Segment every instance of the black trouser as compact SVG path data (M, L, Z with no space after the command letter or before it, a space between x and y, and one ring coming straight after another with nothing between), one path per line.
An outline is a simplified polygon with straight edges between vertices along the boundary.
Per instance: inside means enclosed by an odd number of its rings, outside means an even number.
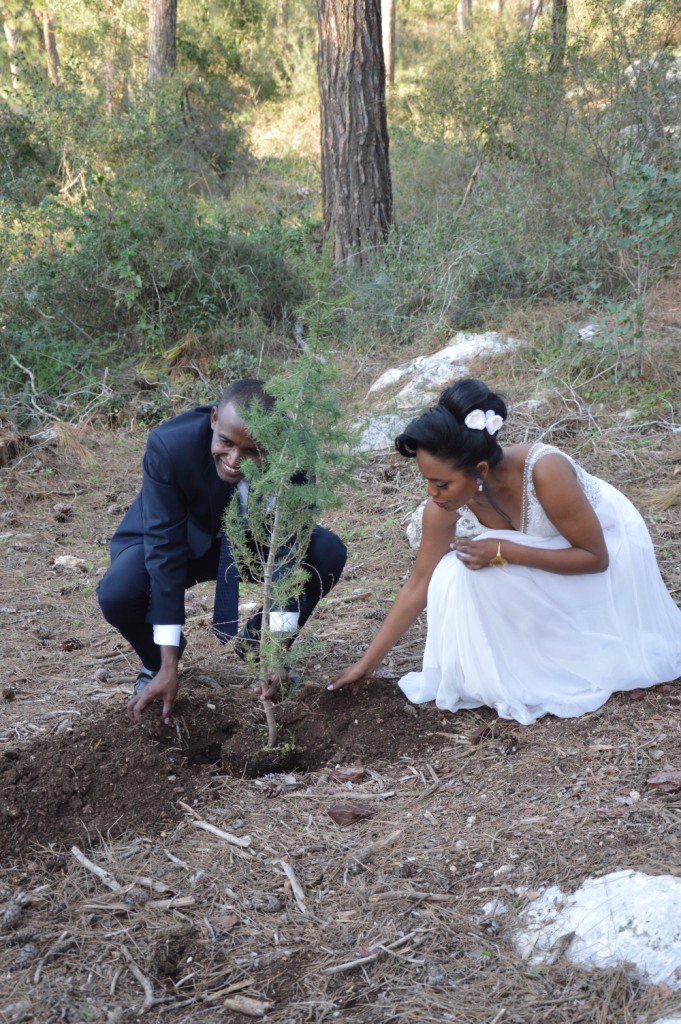
M161 664L160 648L153 640L153 624L146 621L150 594L150 578L145 565L143 543L128 546L118 554L98 586L98 599L104 618L120 632L136 651L144 666L157 672ZM345 565L348 550L338 536L318 525L314 530L303 564L308 573L308 578L298 602L299 628L303 626L321 598L327 594L338 581ZM189 561L185 588L216 578L220 544L219 540L202 559ZM183 636L180 653L185 645Z

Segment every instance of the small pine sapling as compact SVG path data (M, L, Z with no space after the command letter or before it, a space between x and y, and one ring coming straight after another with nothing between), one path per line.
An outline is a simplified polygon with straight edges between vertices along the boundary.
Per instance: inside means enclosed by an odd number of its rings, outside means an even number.
M258 463L249 459L241 465L250 487L245 515L237 502L232 502L224 514L224 528L241 578L249 578L259 585L262 608L262 628L257 657L247 662L260 685L265 687L272 676L284 674L291 659L289 651L293 633L273 630L269 613L291 609L302 592L308 576L303 564L313 531L322 514L341 503L340 486L349 480L352 461L350 437L342 423L344 413L331 364L320 356L307 351L283 373L267 382L267 392L276 400L273 408L267 411L257 399L239 412L262 455ZM268 726L268 747L276 747L277 727L273 703L266 699L263 704Z

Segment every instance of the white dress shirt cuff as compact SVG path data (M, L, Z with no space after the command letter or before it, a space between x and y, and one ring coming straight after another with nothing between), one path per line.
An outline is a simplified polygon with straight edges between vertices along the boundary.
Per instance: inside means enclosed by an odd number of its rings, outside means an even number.
M153 625L153 634L154 642L160 646L171 646L180 647L181 625L162 624L164 625Z
M269 624L271 632L289 632L295 630L298 624L299 616L299 612L290 612L272 611L269 617Z

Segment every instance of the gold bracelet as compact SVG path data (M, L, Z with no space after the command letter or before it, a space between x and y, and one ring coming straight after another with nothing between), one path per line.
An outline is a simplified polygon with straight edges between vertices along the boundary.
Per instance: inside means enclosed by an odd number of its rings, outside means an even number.
M508 565L508 561L502 556L501 551L501 541L499 541L497 550L496 554L489 562L489 566L504 566Z

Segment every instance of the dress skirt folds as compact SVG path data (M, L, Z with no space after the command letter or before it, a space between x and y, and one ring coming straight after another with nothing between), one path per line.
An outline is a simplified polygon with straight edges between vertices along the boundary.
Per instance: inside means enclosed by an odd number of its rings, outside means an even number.
M675 679L681 675L681 613L670 596L659 573L653 546L643 519L627 498L608 483L589 477L596 485L592 503L602 527L610 556L609 568L603 573L569 576L513 565L471 571L451 552L440 561L430 581L427 606L428 626L422 671L406 674L398 683L409 700L415 703L434 701L439 708L451 711L487 706L496 709L500 717L529 725L545 714L571 718L599 708L613 692L646 687ZM569 545L562 536L483 529L477 536L555 550Z

